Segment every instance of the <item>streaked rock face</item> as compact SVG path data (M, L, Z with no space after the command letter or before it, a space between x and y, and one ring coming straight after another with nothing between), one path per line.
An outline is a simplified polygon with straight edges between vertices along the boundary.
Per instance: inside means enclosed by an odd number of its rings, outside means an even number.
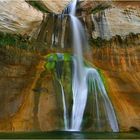
M33 119L32 113L34 104L32 86L34 85L35 77L36 65L38 64L38 60L36 56L34 54L28 53L24 51L10 47L5 48L7 49L1 48L0 51L0 80L0 123L1 123L0 127L0 131L16 131L31 130L33 127Z
M107 39L118 34L119 35L124 36L130 33L131 32L135 33L139 33L140 31L140 6L140 2L135 1L133 2L123 2L119 1L121 2L117 2L107 3L111 5L111 8L106 9L105 11L99 12L97 14L93 15L91 15L91 21L89 22L93 22L95 27L95 28L92 35L93 37L100 36ZM90 4L92 3L85 2L85 6L83 2L83 8L86 10L90 9L92 7L98 3Z
M2 0L0 2L0 31L7 32L16 33L33 35L34 34L38 31L35 30L39 29L39 27L43 19L43 13L42 13L31 6L23 0ZM55 0L50 0L48 1L42 1L51 12L57 13L61 13L62 11L66 6L69 2L69 0L64 0L60 2L61 1Z
M32 34L37 28L40 24L42 20L43 16L43 14L35 9L31 6L30 6L23 0L14 0L16 1L10 0L1 0L0 3L0 31L24 34Z
M64 8L70 3L70 0L41 0L44 4L44 6L45 4L47 8L51 10L49 11L55 12L53 13L58 13L56 14L63 12L61 11L65 9Z
M102 15L97 14L95 15L91 15L89 22L93 22L95 29L88 29L92 31L92 37L99 36L101 33L105 38L109 38L114 35L118 34L123 36L128 34L131 32L136 33L140 32L140 6L140 2L113 2L108 4L112 4L112 8L105 10ZM30 35L34 34L39 27L43 18L43 14L39 11L38 11L23 0L14 0L16 1L8 0L4 0L0 1L0 31L3 31L15 33L25 34L25 33ZM71 2L68 0L62 0L61 2L57 0L51 0L47 1L42 1L47 8L51 11L58 14L62 12L62 10ZM99 1L96 2L92 0L90 1L85 0L84 2L81 2L81 7L85 10L93 9L97 5L101 2Z
M106 24L107 27L108 25L108 32L105 33L111 32L110 33L110 35L113 36L117 34L123 36L129 34L131 32L135 33L139 33L140 31L140 9L139 7L127 6L122 8L116 5L114 5L113 8L105 11L105 16L106 20L104 24Z
M105 78L108 93L110 97L116 112L117 117L120 129L120 131L131 131L133 127L140 131L140 125L139 127L140 121L140 101L139 103L140 97L140 87L138 83L139 83L140 79L140 58L139 60L140 54L140 36L138 35L136 36L131 36L127 37L127 40L123 43L119 41L114 37L110 42L106 43L102 43L102 47L93 47L92 63L103 71ZM89 61L91 61L91 58L89 58Z

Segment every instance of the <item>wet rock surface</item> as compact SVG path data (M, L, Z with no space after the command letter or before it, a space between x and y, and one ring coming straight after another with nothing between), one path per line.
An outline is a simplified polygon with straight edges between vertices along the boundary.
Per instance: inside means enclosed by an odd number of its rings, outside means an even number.
M12 118L20 111L28 96L30 96L31 86L35 77L35 69L38 62L37 58L31 54L21 50L12 48L13 47L9 47L7 48L0 48L0 55L1 53L0 62L0 108L1 108L0 113L0 119L1 123L0 130L10 130L14 129L12 125L14 125L12 121ZM29 118L29 116L28 112L27 115L25 112L26 117L28 116ZM22 120L23 122L26 120ZM28 111L28 110L29 109L25 110ZM21 130L23 129L18 129Z
M100 48L93 49L93 64L102 70L104 74L106 83L107 85L107 90L110 97L114 106L118 120L120 129L120 131L132 131L133 126L136 130L140 130L139 124L140 122L140 112L139 114L140 106L139 108L140 104L139 102L140 98L140 90L139 86L140 74L139 68L140 62L139 55L140 57L140 44L135 42L139 42L140 38L138 37L132 36L128 36L124 46L123 43L116 41L115 36L112 40L108 45L104 43L102 47Z

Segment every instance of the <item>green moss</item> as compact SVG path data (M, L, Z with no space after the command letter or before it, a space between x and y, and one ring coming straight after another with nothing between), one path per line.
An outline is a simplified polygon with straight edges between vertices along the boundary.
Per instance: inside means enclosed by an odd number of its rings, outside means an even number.
M137 39L138 41L140 34L140 33L136 33L136 34L132 32L129 33L129 34L122 38L120 35L111 36L113 37L108 40L107 39L103 39L100 37L94 38L89 40L90 45L93 47L101 48L102 47L106 46L106 44L109 44L113 41L117 43L119 43L119 45L117 46L122 47L126 46L126 47L130 45L131 47L133 43L133 45L135 45L140 44L135 40Z
M72 99L72 56L70 54L66 53L51 53L44 57L46 62L45 65L45 70L50 72L52 74L53 78L53 84L57 97L56 97L58 102L59 110L60 110L59 112L60 118L63 118L63 111L62 98L61 87L60 82L63 86L63 88L65 96L67 111L68 114L70 114L72 107L71 109ZM64 122L65 121L60 122L60 126L63 126Z
M98 68L97 69L97 70L101 78L107 92L109 91L106 79L104 75L102 70Z
M104 45L107 41L107 40L100 38L102 37L96 37L98 38L94 38L90 40L90 43L91 45L96 47L99 48L103 47Z
M72 60L72 56L70 54L64 53L65 54L58 53L54 53L52 54L48 54L48 55L44 57L46 62L44 66L46 68L44 69L51 70L55 70L58 76L61 72L59 71L62 71L63 63L64 62L71 61Z
M98 72L105 87L108 92L108 89L107 82L102 70L99 68L98 68L88 61L86 60L84 60L84 63L86 67L92 67L96 68L96 69Z
M29 40L29 36L25 35L23 36L19 34L14 34L8 33L0 32L0 47L12 46L15 47L23 49L27 49L30 43Z
M10 45L11 46L15 44L16 44L16 38L11 35L12 34L0 32L0 47Z
M56 69L57 76L58 74L57 69L59 69L63 67L64 66L59 67L61 66L57 63L63 62L67 62L70 61L68 62L72 61L72 56L69 54L65 54L56 53L52 54L48 54L47 56L45 56L46 63L45 64L45 69L49 70L53 70ZM107 88L107 83L102 71L102 70L94 66L93 64L86 60L84 60L84 63L86 67L95 67L97 70L103 82L103 85L104 83L106 90ZM57 66L58 64L58 68Z
M106 10L104 9L107 9L111 7L111 5L108 5L98 4L100 5L96 5L98 6L91 10L92 15L93 14L97 14L96 13Z
M93 64L85 59L84 60L84 65L87 67L95 67Z

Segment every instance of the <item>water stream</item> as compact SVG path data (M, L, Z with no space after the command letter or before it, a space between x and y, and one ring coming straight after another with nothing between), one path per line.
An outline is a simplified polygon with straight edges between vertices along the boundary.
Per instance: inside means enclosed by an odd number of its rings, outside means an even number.
M83 57L83 53L82 48L83 48L85 44L87 44L86 38L82 24L76 16L76 10L77 0L74 0L72 4L71 5L71 9L70 14L73 36L73 49L74 51L73 56L74 54L73 61L73 71L72 86L73 98L72 111L70 123L71 122L69 128L67 123L68 121L66 115L66 109L65 102L64 93L62 85L61 84L63 101L64 113L64 120L65 128L67 128L71 131L80 131L82 126L82 123L86 105L87 103L88 94L92 94L95 101L95 106L94 111L96 115L94 117L96 121L97 127L99 130L102 125L102 111L104 111L105 116L104 116L113 132L118 132L119 130L117 121L115 113L113 107L105 89L104 85L97 70L94 68L89 68L84 66ZM103 106L103 110L101 110L101 105ZM91 89L90 93L89 89Z
M64 122L65 130L68 130L68 125L67 116L67 112L65 98L64 89L62 84L60 80L59 82L61 87L62 99L63 104L63 108L64 112L63 110L63 116Z

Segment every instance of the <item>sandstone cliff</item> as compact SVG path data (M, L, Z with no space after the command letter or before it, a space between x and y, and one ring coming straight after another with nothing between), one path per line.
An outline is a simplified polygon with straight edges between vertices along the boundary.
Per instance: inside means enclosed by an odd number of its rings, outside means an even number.
M39 33L38 39L39 43L37 41L33 46L37 47L31 51L17 48L13 46L7 46L4 48L0 48L0 125L0 131L36 131L38 130L45 131L61 129L63 127L62 110L60 103L60 97L56 96L56 91L54 87L54 80L52 74L44 72L44 64L43 55L52 52L60 52L73 51L69 48L63 49L63 45L67 47L71 46L71 41L68 36L70 35L70 29L69 18L65 17L63 21L60 20L56 14L46 14L43 20L43 14L28 4L24 1L0 1L0 31L32 35ZM108 93L111 99L115 109L121 131L127 131L140 130L140 101L140 89L139 85L140 79L139 69L140 59L139 60L140 35L135 33L140 33L140 12L139 2L112 2L110 8L95 14L88 13L88 8L91 9L95 8L97 3L87 1L81 2L81 6L82 12L78 10L79 17L83 24L88 34L88 38L91 44L91 51L87 55L85 52L85 57L94 65L103 71L107 86ZM68 0L61 3L58 1L51 1L44 3L51 11L58 13L68 4ZM56 49L49 48L55 42ZM41 46L40 42L46 43ZM59 29L59 34L56 30ZM96 38L99 36L103 38ZM42 52L40 50L44 47Z

